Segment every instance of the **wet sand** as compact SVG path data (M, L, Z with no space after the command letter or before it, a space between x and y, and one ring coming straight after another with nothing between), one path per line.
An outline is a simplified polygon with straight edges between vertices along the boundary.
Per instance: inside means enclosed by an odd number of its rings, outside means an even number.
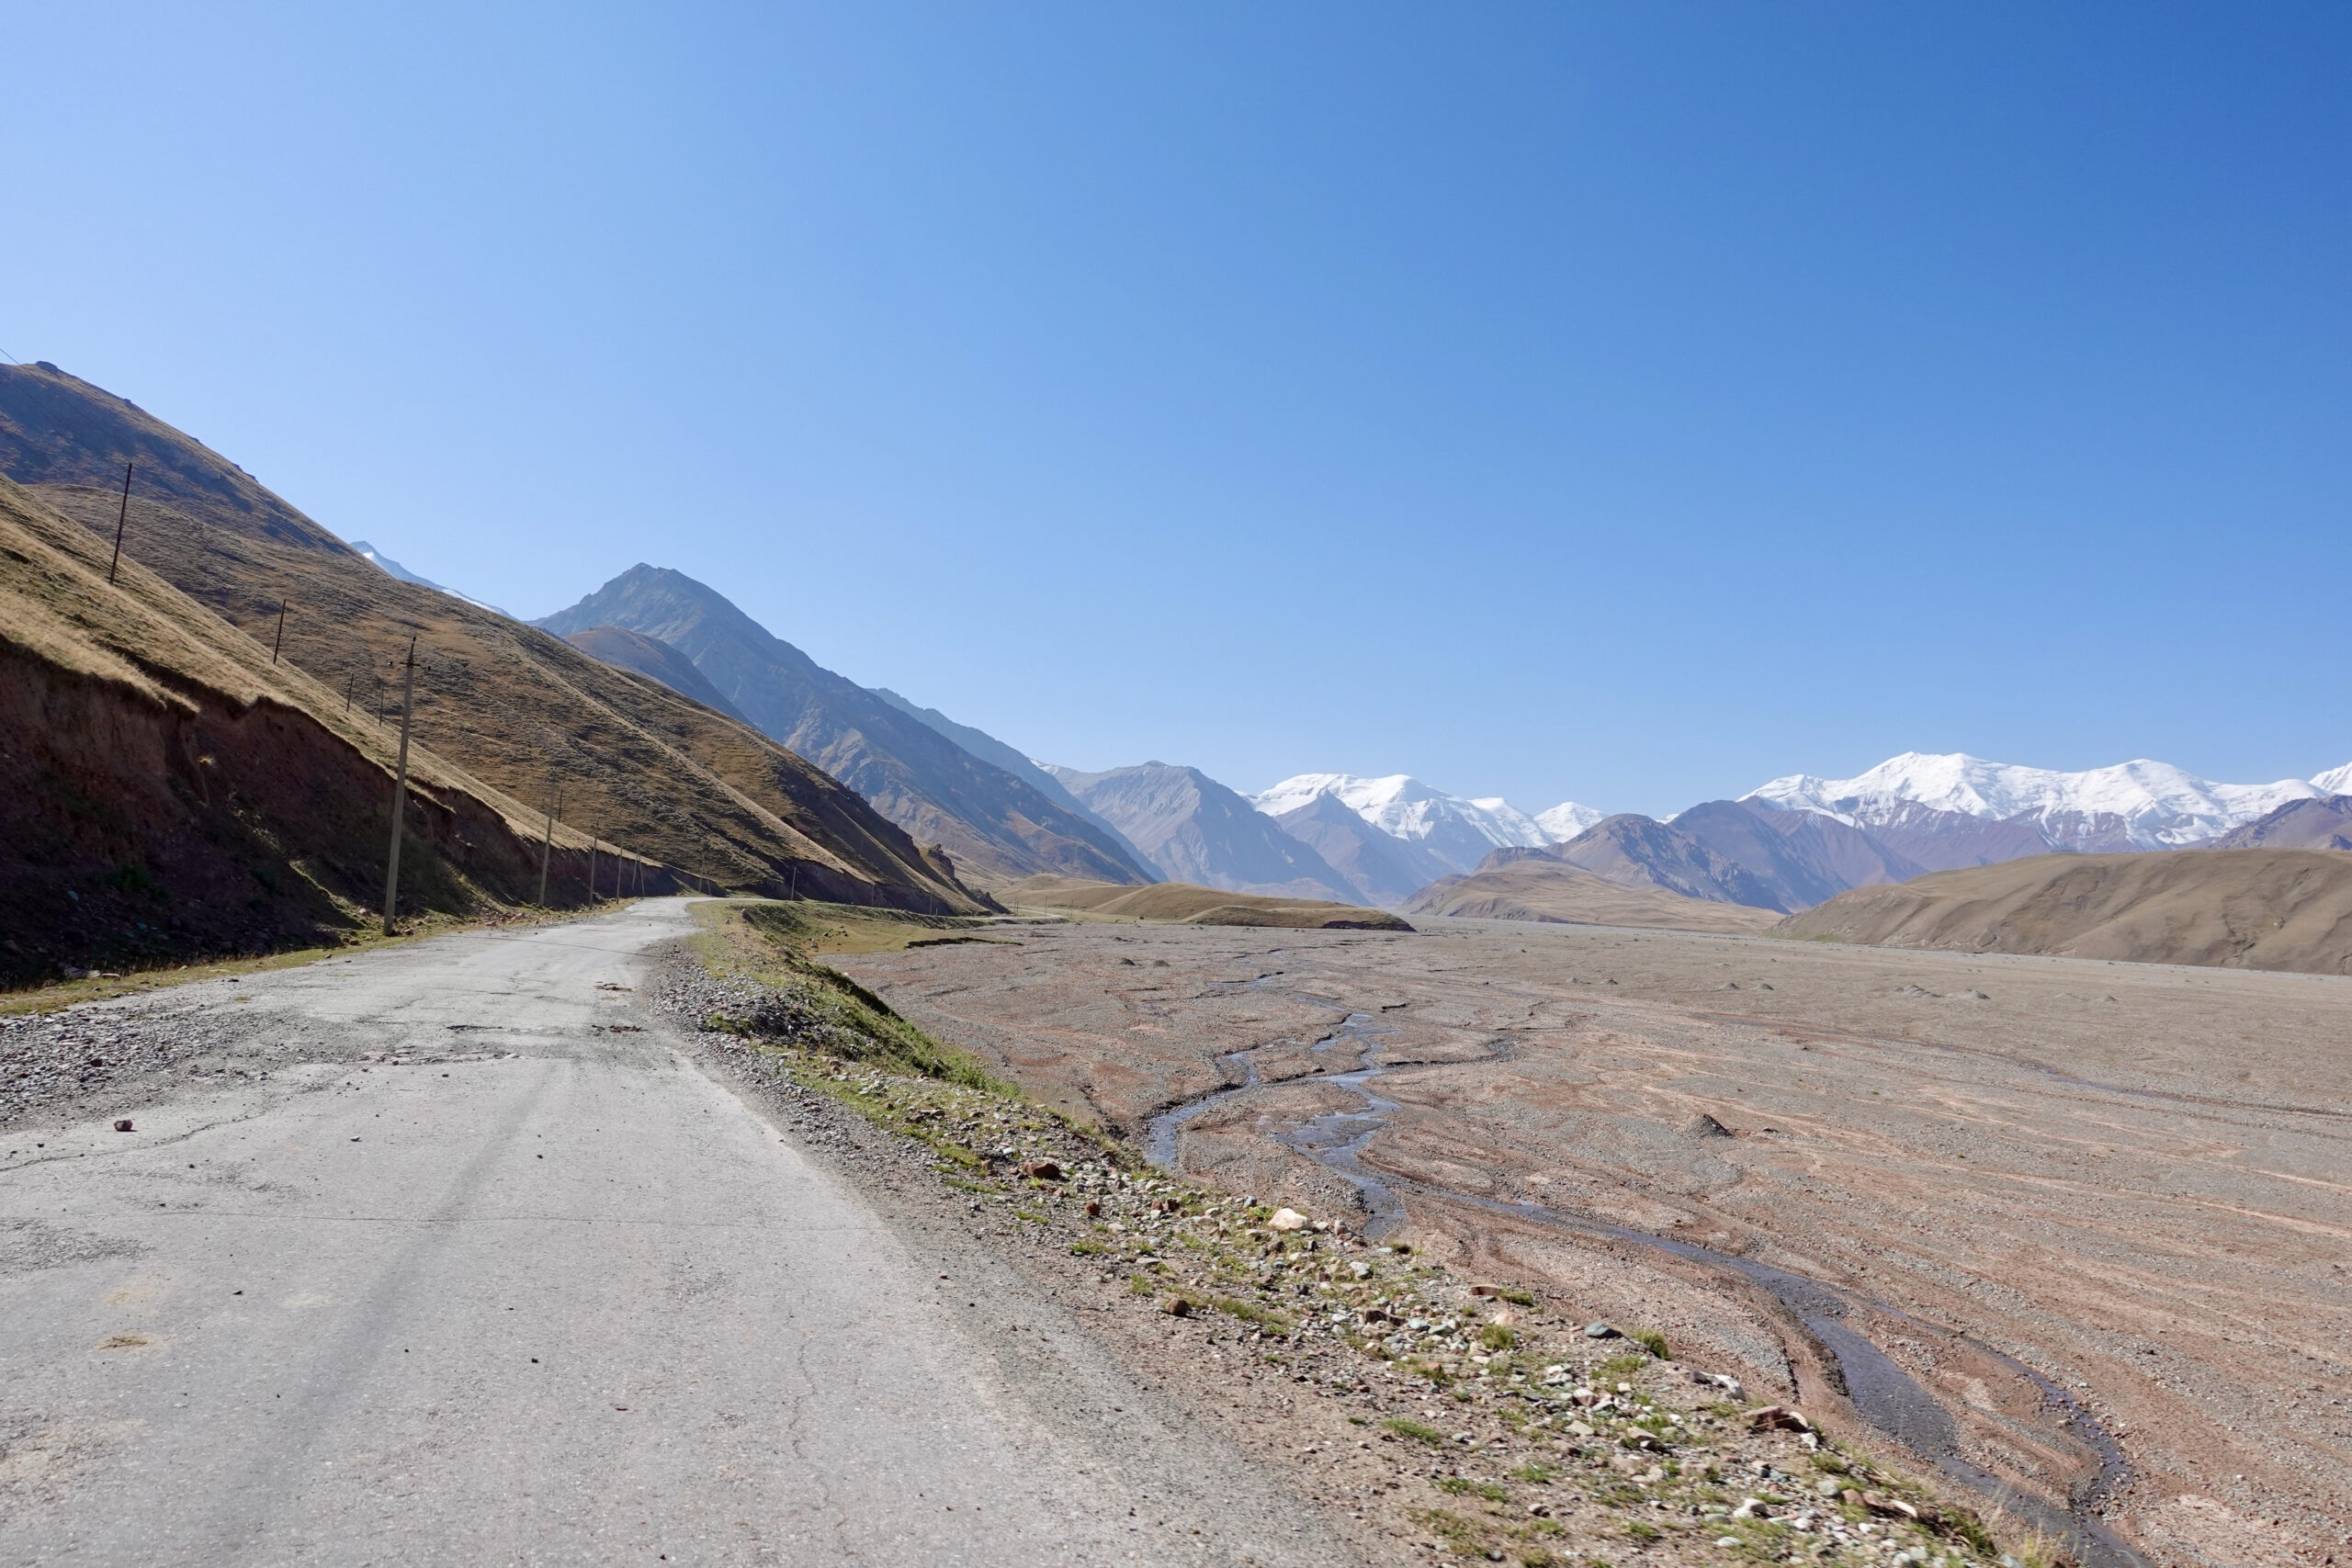
M976 1051L1043 1097L1142 1139L1155 1114L1238 1082L1253 1067L1259 1082L1186 1120L1173 1156L1191 1175L1373 1224L1377 1216L1304 1128L1378 1098L1395 1108L1350 1126L1358 1169L1403 1202L1403 1235L1464 1265L1547 1289L1593 1317L1651 1327L1892 1451L1896 1438L2078 1513L2156 1562L2352 1563L2352 982L2343 978L1856 948L1770 939L1441 920L1419 936L1100 925L1036 928L1020 946L954 946L836 960L933 1032ZM1899 1420L1841 1374L1840 1333L1860 1335L1943 1418ZM1824 1283L1839 1304L1813 1321L1757 1280L1775 1270ZM1371 1049L1388 1070L1369 1085L1343 1080ZM1686 1244L1676 1258L1639 1237Z

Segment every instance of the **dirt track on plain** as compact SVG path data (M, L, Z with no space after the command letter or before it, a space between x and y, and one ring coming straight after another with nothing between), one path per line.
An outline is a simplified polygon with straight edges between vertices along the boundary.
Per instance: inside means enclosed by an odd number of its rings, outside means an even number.
M1281 1140L1317 1116L1364 1106L1363 1091L1332 1080L1376 1051L1387 1112L1360 1157L1404 1198L1412 1238L1464 1264L1563 1290L1594 1316L1648 1324L1868 1437L1819 1337L1729 1269L1552 1222L1597 1220L1825 1281L1855 1305L1841 1320L1879 1347L1948 1413L1954 1457L2099 1519L2156 1562L2235 1564L2352 1562L2352 983L2340 978L1885 950L1651 931L1443 920L1419 936L1094 925L1039 930L1020 946L933 948L837 960L929 1029L989 1056L1039 1093L1141 1135L1155 1113L1241 1078L1221 1057L1247 1051L1261 1082L1191 1120L1177 1148L1186 1171L1238 1189L1346 1211L1355 1190ZM2105 1437L2066 1420L2063 1397L2095 1419Z

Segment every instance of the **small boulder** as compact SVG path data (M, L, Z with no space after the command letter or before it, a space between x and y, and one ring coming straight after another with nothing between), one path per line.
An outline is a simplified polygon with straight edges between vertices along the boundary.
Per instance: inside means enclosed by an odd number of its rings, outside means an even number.
M1287 1207L1278 1209L1268 1223L1271 1229L1282 1233L1291 1233L1307 1228L1310 1223L1307 1217Z
M1622 1337L1621 1331L1604 1322L1596 1322L1588 1325L1583 1332L1587 1337L1594 1339L1607 1339Z
M1061 1167L1052 1159L1032 1159L1022 1164L1018 1168L1022 1176L1047 1181L1062 1180L1064 1173Z
M130 1119L119 1119L113 1122L113 1130L119 1133L130 1133L135 1131L134 1122Z
M1752 1429L1758 1430L1781 1430L1808 1433L1814 1430L1813 1424L1797 1409L1781 1405L1770 1405L1749 1412L1747 1419Z
M1176 1317L1187 1317L1192 1314L1193 1309L1191 1303L1182 1296L1171 1296L1162 1301L1159 1310L1165 1314Z

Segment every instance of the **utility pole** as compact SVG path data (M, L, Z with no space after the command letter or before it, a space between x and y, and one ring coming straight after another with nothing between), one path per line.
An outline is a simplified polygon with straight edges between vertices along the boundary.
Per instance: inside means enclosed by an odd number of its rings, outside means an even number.
M288 603L282 599L281 605L273 649L273 664L277 664L282 646L283 634L288 606Z
M548 803L540 871L537 903L543 908L547 908L546 899L549 861L551 853L552 827L557 808L556 791L554 776L550 770L548 787Z
M596 856L602 822L600 818L595 830L592 830L588 862L588 892L590 904L593 909L597 901L596 887Z
M127 506L134 462L127 462L117 532L108 578L109 585L115 584L124 531L127 521Z
M346 683L345 714L348 715L351 707L354 683L356 682L356 671L347 671Z
M394 934L398 879L404 820L405 787L415 667L415 639L413 636L404 664L403 708L398 753L383 918L383 933L388 937Z

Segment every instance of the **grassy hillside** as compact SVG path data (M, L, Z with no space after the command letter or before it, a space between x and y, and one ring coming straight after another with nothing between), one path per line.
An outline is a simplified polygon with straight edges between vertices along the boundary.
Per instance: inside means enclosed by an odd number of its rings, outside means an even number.
M1654 928L1717 932L1758 932L1772 929L1779 916L1773 911L1684 897L1655 887L1623 886L1580 868L1531 855L1468 874L1442 878L1414 896L1404 907L1407 914Z
M110 547L125 457L138 457L123 555L268 649L285 604L283 663L361 716L390 708L399 694L393 661L414 634L419 639L416 737L444 761L540 814L560 788L563 821L722 886L947 913L978 912L989 905L958 882L945 856L922 848L832 777L763 736L647 678L596 660L550 635L435 590L392 579L209 449L119 399L49 367L0 366L0 463L41 480L31 492Z
M333 941L375 919L390 830L396 732L362 708L345 713L339 696L130 559L110 586L107 545L8 480L0 482L0 981L20 985L72 968L124 968L213 953L247 953ZM536 897L541 818L431 750L413 743L401 905L404 913L468 911ZM557 902L585 897L586 836L561 827L552 859ZM658 892L670 885L662 869L636 867L628 882ZM624 869L607 844L599 853L601 888Z
M1005 900L1017 908L1058 909L1107 919L1209 925L1256 926L1304 929L1358 929L1411 931L1411 926L1387 911L1319 900L1289 899L1227 891L1181 883L1161 883L1141 888L1051 876L1035 876L1012 884L1005 890Z
M2352 852L2239 848L2105 855L2050 855L1932 874L1895 886L1856 889L1781 922L1787 935L1880 945L2061 955L2087 958L2352 975Z

